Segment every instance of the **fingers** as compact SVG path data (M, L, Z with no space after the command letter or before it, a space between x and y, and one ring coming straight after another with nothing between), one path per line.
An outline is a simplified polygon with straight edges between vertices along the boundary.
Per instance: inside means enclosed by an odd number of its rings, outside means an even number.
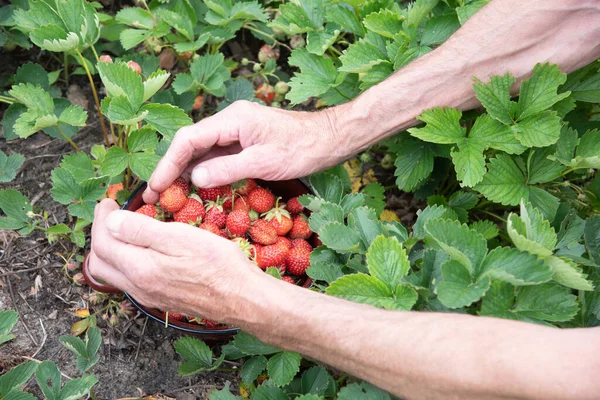
M126 278L124 274L102 260L92 251L89 256L89 272L92 276L105 282L123 291L131 291L131 282Z
M268 178L268 172L272 167L266 157L265 151L263 146L254 146L243 150L238 154L224 156L211 158L197 164L192 171L191 176L191 180L194 185L198 187L212 187L226 185L245 178Z

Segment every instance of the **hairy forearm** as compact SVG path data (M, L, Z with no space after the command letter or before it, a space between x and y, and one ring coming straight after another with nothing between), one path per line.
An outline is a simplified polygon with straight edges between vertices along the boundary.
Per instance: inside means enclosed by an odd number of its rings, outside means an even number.
M559 330L526 323L456 314L401 312L385 311L319 294L278 282L270 277L261 282L261 290L253 298L254 305L244 311L244 316L235 322L264 341L321 361L407 399L502 399L506 398L543 399L596 399L600 386L596 378L600 372L600 328L588 329Z
M473 76L485 82L493 75L504 75L508 70L518 79L513 89L517 92L520 81L528 76L536 63L546 61L557 64L562 71L571 72L600 57L600 0L560 0L544 1L494 0L475 15L440 47L410 64L376 86L368 90L352 102L329 109L336 126L341 147L353 153L364 149L393 134L416 124L416 118L423 110L440 106L456 107L465 110L479 106L471 86Z

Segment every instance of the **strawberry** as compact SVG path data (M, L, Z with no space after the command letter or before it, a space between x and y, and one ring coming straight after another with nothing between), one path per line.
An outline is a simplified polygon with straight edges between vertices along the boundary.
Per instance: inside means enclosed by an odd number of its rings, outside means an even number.
M289 241L291 240L285 237L281 236L277 238L276 245L280 245L284 246L288 249L291 249L293 246L292 241ZM312 248L311 249L312 251Z
M109 55L101 55L99 58L99 62L105 62L112 63L113 61L111 56Z
M199 225L199 228L210 232L216 235L220 235L221 233L219 228L215 223L211 222L204 222Z
M253 245L247 240L243 238L237 237L230 240L235 243L236 243L248 258L252 258L255 254L255 249Z
M156 206L152 204L145 204L142 206L137 210L134 212L139 213L148 216L152 218L156 218L160 214L159 213Z
M174 213L182 209L186 205L187 201L187 197L184 192L182 188L174 184L173 184L160 194L159 198L159 202L162 209L168 212L172 212Z
M189 196L190 194L190 186L183 178L179 177L173 183L173 185L175 185L181 188L184 192L186 196ZM199 200L201 199L196 199Z
M230 187L226 186L224 187L223 188L223 193L221 197L222 198L223 206L224 209L229 212L233 209L233 205L234 193L233 189Z
M202 320L201 318L201 323L205 325L205 326L209 328L213 328L217 327L221 325L219 322L212 320L203 318Z
M265 44L259 49L258 58L259 62L261 63L265 63L270 60L275 60L275 61L279 58L280 54L280 50L278 48L274 48L268 45L269 44Z
M127 64L127 66L133 70L139 75L143 72L142 71L141 67L137 62L133 61L128 61Z
M106 197L116 201L117 198L117 193L122 190L124 188L122 183L116 183L118 184L113 184L108 186L106 194Z
M296 276L303 275L310 264L310 256L311 252L305 248L301 247L296 247L289 250L286 256L285 262L287 271L291 274Z
M207 201L216 201L218 198L223 196L223 187L215 187L213 188L198 188L198 194L202 200Z
M282 81L280 81L275 84L274 89L275 93L281 95L285 95L289 90L289 86L286 82Z
M247 212L251 211L250 210L250 207L248 201L248 197L246 196L240 196L235 198L235 200L233 204L233 210L243 210Z
M303 239L308 239L312 234L305 216L303 215L296 215L293 220L293 225L289 233L289 238L294 239L300 238Z
M232 185L236 192L237 193L241 195L247 195L252 191L258 187L258 186L255 180L250 178L247 178L234 183Z
M213 222L220 229L225 228L227 216L227 213L224 211L222 206L218 204L210 201L207 207L208 210L205 219L206 222Z
M172 321L183 321L187 318L185 316L179 313L173 312L166 312L166 314L165 318L167 322Z
M201 95L197 96L196 97L194 101L192 109L195 111L196 111L200 110L203 104L203 96L199 96Z
M200 223L205 216L206 212L204 207L202 203L194 198L188 198L186 204L182 209L177 212L173 214L174 221L177 222L188 223L196 225Z
M302 212L304 208L300 202L299 203L298 197L294 197L287 201L286 208L291 214L298 214Z
M300 238L299 238L291 241L291 247L295 248L296 247L301 247L307 249L308 251L312 251L313 249L311 245L305 240Z
M230 234L234 236L244 236L250 227L250 218L247 211L240 210L235 210L227 215L226 222L226 227Z
M222 228L224 229L220 229L220 236L226 239L230 239L229 234L226 228Z
M249 234L252 240L257 243L265 245L271 245L276 243L278 237L277 233L275 229L271 224L264 220L258 219L254 223L250 229Z
M294 279L290 276L286 275L281 278L282 281L290 283L295 285L296 283Z
M264 214L266 220L269 221L276 231L279 236L285 236L291 229L293 224L288 211L284 207L284 205L280 205L278 201L282 198L277 198L275 205L276 206Z
M261 269L266 270L267 267L278 266L282 265L285 261L288 250L282 246L278 245L269 245L257 249L256 258L256 263Z
M259 187L251 192L248 196L248 200L251 208L252 209L259 213L264 213L270 210L274 205L275 201L275 197L271 192L266 189Z
M263 84L259 86L258 87L255 92L256 97L260 99L266 103L268 106L274 99L276 94L274 90L273 86L272 86L268 84Z

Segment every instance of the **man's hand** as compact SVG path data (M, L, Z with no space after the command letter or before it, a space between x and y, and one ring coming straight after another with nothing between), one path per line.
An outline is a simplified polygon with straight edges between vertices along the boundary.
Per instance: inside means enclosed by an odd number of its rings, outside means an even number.
M336 137L335 116L333 109L311 113L280 110L245 101L238 101L220 112L193 125L180 129L166 154L159 163L149 182L144 198L147 203L156 203L159 193L164 190L180 175L188 176L197 187L212 187L228 184L244 178L258 178L268 180L279 180L297 178L337 164L354 151L350 145L345 145L343 139Z
M130 294L144 305L170 311L182 312L188 315L198 315L219 321L234 323L259 296L255 293L263 286L262 280L272 279L249 261L236 244L206 231L185 224L161 222L143 215L127 211L119 211L118 206L113 200L105 199L96 207L92 235L92 250L90 256L89 270L92 275Z

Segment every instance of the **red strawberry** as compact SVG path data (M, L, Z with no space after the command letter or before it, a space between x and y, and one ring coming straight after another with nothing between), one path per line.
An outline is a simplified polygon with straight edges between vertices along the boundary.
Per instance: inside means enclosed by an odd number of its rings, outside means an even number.
M257 243L265 245L271 245L276 243L278 237L277 233L275 229L271 224L264 220L258 219L254 223L250 229L249 234L252 240Z
M220 230L220 236L226 239L229 239L229 235L227 230L228 229L224 228Z
M258 186L255 180L250 178L247 178L234 183L232 185L235 190L235 191L241 195L247 195L251 192L258 187Z
M256 89L255 93L256 97L263 101L268 105L274 100L276 94L274 90L273 86L272 86L268 84L262 84Z
M214 223L221 229L225 228L227 216L227 213L223 209L222 205L214 202L209 202L209 204L207 207L208 210L205 219L205 221Z
M127 66L133 70L139 75L143 72L142 71L141 67L137 62L133 61L128 61L127 64Z
M179 186L173 184L160 194L159 201L161 208L166 211L175 213L180 210L186 205L187 201L187 197L184 192Z
M202 203L194 198L188 198L185 206L178 212L174 213L173 217L175 222L189 223L194 224L199 224L205 216L206 212L204 207Z
M282 265L285 261L288 250L282 246L278 245L270 245L258 248L257 250L256 257L256 262L259 267L264 270L268 267L278 266Z
M293 246L292 242L288 238L281 236L279 236L275 244L284 246L288 249L291 249Z
M202 319L201 321L205 326L209 328L213 328L217 327L221 325L219 322L208 319Z
M295 280L290 276L286 275L281 278L282 281L290 283L295 285Z
M223 187L215 187L213 188L198 188L198 194L202 200L209 201L216 201L218 198L223 196Z
M165 317L168 322L171 321L183 321L187 318L185 316L179 313L173 312L166 312L166 316Z
M246 196L240 196L235 198L235 200L233 204L233 209L236 210L241 210L250 211L250 207L248 201L248 197Z
M184 192L186 196L189 196L190 194L190 186L183 178L179 177L173 183L173 185L175 185L181 188Z
M304 208L300 202L299 203L298 197L294 197L287 201L286 208L290 213L294 214L298 214L302 212Z
M122 190L124 188L122 183L116 183L118 184L113 184L108 186L106 194L106 197L116 201L117 198L117 193Z
M231 187L224 187L223 189L223 193L221 197L223 202L223 208L227 211L231 211L233 207L233 201L234 193Z
M289 237L292 239L302 238L300 239L308 239L312 234L305 216L303 215L296 215L293 220L293 224L292 228L289 233Z
M251 208L252 209L259 213L264 213L270 210L274 205L275 201L275 197L271 192L266 189L262 188L257 188L251 192L248 196L248 200Z
M219 235L219 237L221 233L219 228L215 223L211 222L204 222L199 225L199 228L210 232L216 235Z
M295 248L296 247L301 247L307 249L308 251L312 251L313 249L312 247L306 240L298 238L291 241L291 246Z
M156 218L159 214L159 213L155 205L151 204L145 204L137 210L136 209L136 213L139 213L148 216L152 218Z
M234 236L244 236L250 227L250 218L247 211L240 210L235 210L227 215L226 223L226 227L230 234Z
M285 262L287 271L291 274L296 276L303 275L306 271L310 264L310 256L311 252L305 248L301 247L296 247L291 249L287 253Z
M194 101L192 109L195 111L196 111L200 110L203 104L203 96L196 96L195 100Z
M291 229L293 225L292 221L289 217L283 216L282 215L278 221L277 217L270 220L271 225L275 228L276 231L279 236L285 236Z

